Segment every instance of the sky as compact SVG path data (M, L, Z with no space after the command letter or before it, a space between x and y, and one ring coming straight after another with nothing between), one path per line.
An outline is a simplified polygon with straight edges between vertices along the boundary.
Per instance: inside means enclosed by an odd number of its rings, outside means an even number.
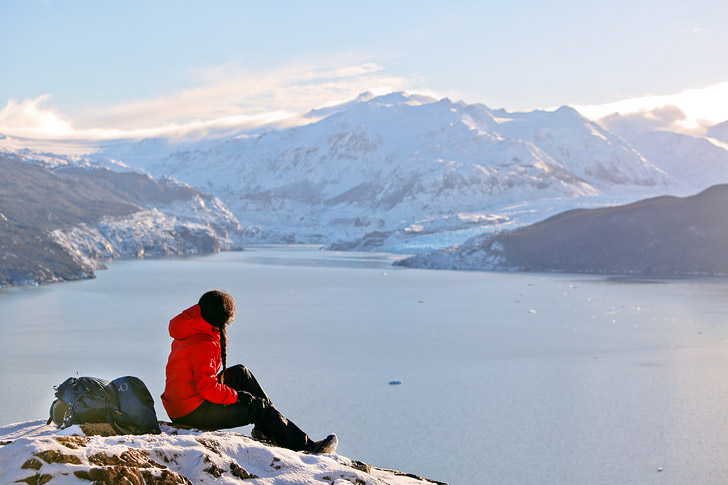
M377 94L402 90L517 111L572 105L594 120L611 112L638 112L650 118L664 106L677 106L679 115L664 121L675 128L697 132L706 126L728 120L728 63L724 62L728 39L728 1L617 0L612 2L566 1L420 1L318 2L215 0L206 1L4 0L0 4L0 134L43 138L139 136L216 125L252 125L284 119L307 110L348 100L367 90Z

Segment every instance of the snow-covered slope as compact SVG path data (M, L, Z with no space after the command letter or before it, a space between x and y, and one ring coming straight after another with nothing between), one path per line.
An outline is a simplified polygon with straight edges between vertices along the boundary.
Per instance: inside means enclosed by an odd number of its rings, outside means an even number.
M320 119L308 125L256 134L247 134L200 149L179 151L164 159L134 157L135 162L154 175L167 174L220 197L259 241L339 243L339 247L378 247L388 249L412 249L411 240L429 238L430 247L465 239L474 232L514 222L511 208L526 201L532 208L522 211L526 215L550 206L592 204L592 197L604 197L612 203L664 192L670 179L619 137L613 136L568 107L552 112L510 113L475 105L396 93L379 97L364 96L346 105L309 113L310 119ZM445 233L452 236L444 241L432 235Z
M505 136L525 139L538 146L552 157L562 163L571 172L595 186L608 192L621 185L652 186L663 187L671 182L666 174L659 171L650 161L623 140L603 128L597 124L586 119L571 107L564 106L554 111L536 111L525 113L504 113L497 130Z
M693 193L696 189L720 183L728 183L728 149L713 142L706 138L698 137L665 131L651 131L630 140L633 146L656 165L669 174L674 181L672 193L687 194Z
M723 142L728 143L728 121L725 121L712 127L707 131L707 136L714 138Z
M217 199L206 200L199 195L169 204L146 205L127 217L105 217L95 223L81 223L71 227L50 230L50 237L68 252L79 263L97 268L103 268L102 261L125 258L138 258L216 252L237 247L232 237L238 234L240 227L234 216Z
M241 227L236 218L220 200L169 178L153 179L147 175L131 172L120 173L106 169L71 167L36 159L31 163L18 154L0 154L0 286L37 284L92 277L94 268L104 267L101 261L115 258L159 256L218 251L236 246Z
M91 483L168 484L236 484L241 482L260 485L277 483L296 484L329 483L339 485L408 485L441 483L398 471L381 469L334 454L320 455L305 454L271 446L234 432L205 432L186 430L162 424L162 435L89 436L77 425L61 430L45 425L44 419L0 427L0 483L17 483L86 484Z
M728 122L711 128L707 137L693 136L674 132L662 129L656 130L640 117L623 116L615 113L599 120L600 124L625 139L648 160L669 175L671 182L669 193L676 195L687 195L703 190L711 185L728 182L728 143L719 141L720 136L725 136L728 141L728 130L722 126L728 127Z

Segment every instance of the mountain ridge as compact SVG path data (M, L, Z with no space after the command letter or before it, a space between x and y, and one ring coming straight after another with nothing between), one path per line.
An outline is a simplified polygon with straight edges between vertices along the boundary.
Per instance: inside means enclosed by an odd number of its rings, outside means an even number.
M405 253L430 251L463 242L477 234L501 231L533 223L567 209L622 204L661 194L686 195L728 180L728 149L706 139L662 131L638 136L633 118L616 116L594 123L567 105L552 111L511 112L486 106L399 92L378 96L365 92L354 100L310 111L299 118L304 125L240 130L237 134L198 140L154 139L100 142L94 155L57 157L47 154L46 163L108 167L116 171L139 170L157 177L168 175L221 198L245 227L244 243L314 243L340 249L382 250Z
M711 187L695 195L687 197L663 196L647 199L621 206L587 210L577 209L564 212L532 225L522 227L510 232L473 238L461 247L416 256L396 263L403 266L425 268L515 271L549 271L582 273L672 275L728 275L728 215L724 210L728 203L728 183Z
M665 174L618 137L609 134L568 106L553 112L511 113L491 110L485 106L394 93L378 97L365 96L342 107L331 107L324 118L304 126L241 136L195 150L180 151L141 167L155 175L167 174L220 196L246 226L255 227L253 242L291 242L353 245L375 232L386 235L378 249L409 248L414 232L403 238L406 229L426 221L432 235L440 225L451 233L474 230L472 223L452 227L459 214L481 214L468 220L504 219L489 211L528 200L579 200L602 195L620 199L634 191L650 194L669 183Z
M149 176L131 172L121 173L99 168L64 168L55 171L12 156L0 154L0 287L11 285L31 285L94 277L94 269L103 268L103 260L127 257L142 257L217 251L233 245L231 237L241 229L237 221L218 200L170 179L154 180Z

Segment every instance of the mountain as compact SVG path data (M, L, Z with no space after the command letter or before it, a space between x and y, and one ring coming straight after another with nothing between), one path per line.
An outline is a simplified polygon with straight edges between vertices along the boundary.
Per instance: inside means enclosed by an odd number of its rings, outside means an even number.
M713 126L708 130L707 135L708 137L712 137L725 143L728 143L728 120L717 125Z
M217 251L233 244L231 237L240 230L239 223L219 200L168 178L154 180L150 176L132 172L120 173L106 169L71 167L51 170L38 164L32 164L12 154L0 154L0 286L34 284L93 277L93 269L104 266L98 261L124 257L142 257Z
M708 187L715 184L728 183L728 149L717 145L706 138L665 131L651 131L629 140L632 145L657 166L670 175L674 182L674 193L687 194L694 191L696 187Z
M660 173L650 161L619 137L602 128L599 124L589 121L572 108L565 106L553 111L534 111L526 113L503 114L504 118L499 119L498 132L505 136L528 140L562 163L571 172L595 186L608 191L615 186L626 185L664 186L670 182L665 173Z
M565 212L535 224L502 234L474 238L461 247L413 257L398 263L404 266L425 268L605 273L671 275L724 275L728 274L728 204L728 185L717 185L693 196L682 198L667 196L653 198L622 206L590 210L574 210Z
M47 167L104 167L116 171L142 171L156 177L169 176L220 198L245 227L242 242L317 243L336 249L382 250L409 253L425 252L461 243L480 234L509 230L539 221L569 209L618 205L658 195L688 195L728 180L728 150L719 140L654 130L655 124L641 122L634 117L615 115L595 124L567 106L551 111L510 112L485 106L398 92L376 97L368 92L349 102L313 110L297 118L298 126L272 126L216 132L207 137L165 138L88 142L86 155L57 155L51 150L22 150L22 140L0 139L0 146L13 146L19 156L38 159Z
M460 242L481 231L532 222L567 207L595 204L595 198L604 203L622 202L667 191L670 178L628 144L566 106L553 112L510 113L481 106L398 93L376 97L366 94L353 102L307 113L306 119L316 120L306 125L257 133L244 133L223 142L205 143L194 149L184 149L163 157L143 156L143 146L116 159L157 176L168 175L221 198L248 229L248 241L331 244L335 247L408 251ZM107 147L99 157L113 156L113 150Z
M599 120L599 123L629 142L641 154L670 177L671 181L670 193L674 195L687 195L699 191L716 184L728 183L728 144L721 143L718 139L721 131L721 124L710 129L707 137L693 136L660 129L645 128L646 122L642 118L614 114ZM724 129L726 138L728 140L728 123Z

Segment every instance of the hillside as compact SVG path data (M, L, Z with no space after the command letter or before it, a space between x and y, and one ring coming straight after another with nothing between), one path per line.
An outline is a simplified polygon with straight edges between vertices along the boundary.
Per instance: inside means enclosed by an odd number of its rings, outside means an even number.
M728 183L728 145L720 141L721 130L725 131L726 122L708 129L707 136L694 136L662 129L656 129L655 123L660 123L653 118L635 115L622 115L615 113L599 120L599 124L628 142L648 160L669 175L671 182L670 190L666 192L672 195L690 195L716 184Z
M231 241L222 241L239 228L236 219L214 199L170 179L155 180L139 173L119 173L104 169L70 168L51 170L6 154L0 154L0 286L34 284L93 277L93 269L99 266L96 259L106 259L217 251Z
M402 266L434 268L532 271L546 271L670 275L728 275L728 208L728 185L716 185L694 196L682 198L667 196L649 199L623 206L590 210L573 210L552 217L536 224L498 235L475 238L461 247L414 257L400 262Z
M277 483L296 484L327 483L342 485L348 484L371 485L407 485L446 484L407 473L378 468L334 454L316 455L296 452L268 445L237 433L228 431L204 432L188 429L180 429L168 424L161 424L162 435L106 436L105 427L96 425L75 425L61 431L46 425L44 419L0 427L0 483L45 483L84 484L92 483L159 484L235 484L241 482L260 485Z

